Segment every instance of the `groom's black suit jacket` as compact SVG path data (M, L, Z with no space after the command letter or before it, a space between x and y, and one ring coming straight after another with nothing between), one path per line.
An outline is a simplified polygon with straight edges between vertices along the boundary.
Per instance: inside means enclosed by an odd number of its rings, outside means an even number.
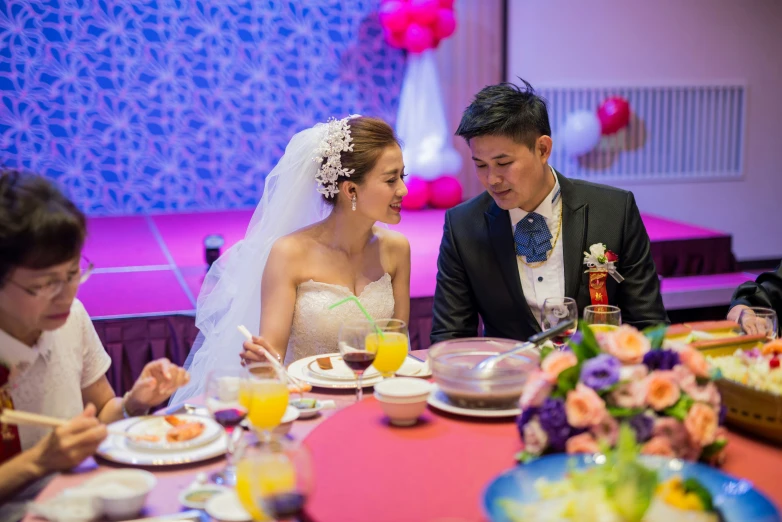
M433 312L432 342L478 335L479 314L485 324L485 336L525 340L540 330L522 292L511 223L508 211L499 208L488 193L484 193L447 211L438 260L438 271ZM641 328L668 320L662 302L659 279L650 252L650 242L632 193L615 188L577 180L569 180L557 172L563 201L561 239L563 244L565 296L576 299L580 313L591 302L583 258L590 245L601 242L618 255L617 270L625 279L620 285L609 275L606 283L609 303L621 307L623 322Z

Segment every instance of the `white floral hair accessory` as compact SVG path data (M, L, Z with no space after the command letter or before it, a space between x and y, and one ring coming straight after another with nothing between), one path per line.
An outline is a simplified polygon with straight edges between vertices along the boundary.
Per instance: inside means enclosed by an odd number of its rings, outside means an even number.
M319 186L317 190L328 198L332 198L339 192L338 181L340 176L348 177L355 172L355 169L347 169L342 167L341 158L341 151L353 151L352 137L348 120L356 116L350 116L339 120L332 118L328 120L326 135L315 152L314 161L321 164L316 177Z

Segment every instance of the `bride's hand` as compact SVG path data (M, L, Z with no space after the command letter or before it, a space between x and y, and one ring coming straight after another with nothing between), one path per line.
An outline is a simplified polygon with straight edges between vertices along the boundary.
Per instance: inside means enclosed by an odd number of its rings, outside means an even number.
M245 341L243 344L243 351L240 355L242 364L243 365L259 362L265 362L267 359L263 352L266 351L279 362L279 355L275 352L271 346L263 337L253 336L253 341Z

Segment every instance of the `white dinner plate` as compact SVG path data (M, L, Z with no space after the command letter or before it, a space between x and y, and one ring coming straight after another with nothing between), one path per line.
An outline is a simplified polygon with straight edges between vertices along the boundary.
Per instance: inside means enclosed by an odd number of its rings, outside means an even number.
M218 426L221 431L221 436L204 445L184 449L165 451L154 451L142 450L128 444L127 436L111 434L106 438L97 451L97 455L112 462L129 465L149 467L160 467L180 465L205 461L223 455L226 450L226 439L223 428ZM109 425L111 431L122 432L138 421L137 417L121 420ZM198 417L202 422L218 424L211 419L207 417Z
M152 415L135 418L136 422L129 425L125 431L132 435L157 437L155 441L138 438L127 438L128 446L141 451L164 452L185 450L205 445L220 437L224 431L222 427L210 418L189 414L179 414L170 416ZM180 442L167 442L166 435L176 427L165 419L173 417L183 423L201 423L204 427L203 431L193 439Z
M314 366L323 372L317 365L316 359L320 357L340 357L340 353L331 353L312 356L300 359L290 364L287 369L290 374L316 387L334 389L356 389L356 379L346 380L338 380L326 377L311 370L310 365ZM430 366L413 357L407 356L401 368L396 373L395 375L425 378L431 376ZM382 380L382 376L372 367L365 375L362 383L364 388L373 386ZM344 361L339 360L340 364L344 365ZM346 365L344 367L349 370Z
M480 418L503 418L521 415L521 411L519 408L501 409L494 410L490 409L480 409L466 408L458 406L451 402L445 393L435 384L434 384L428 399L428 404L433 407L446 412L458 415Z

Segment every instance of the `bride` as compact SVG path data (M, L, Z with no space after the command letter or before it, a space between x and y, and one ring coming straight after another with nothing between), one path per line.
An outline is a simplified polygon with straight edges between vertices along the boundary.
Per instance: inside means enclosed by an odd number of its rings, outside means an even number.
M210 269L198 299L196 323L200 333L189 355L191 382L173 395L172 404L202 393L209 371L264 359L263 348L287 363L306 356L336 351L339 326L346 321L364 316L351 302L329 311L330 304L354 295L374 318L389 317L409 321L410 248L406 237L375 223L399 224L402 198L407 194L401 148L392 128L380 119L356 116L317 124L293 136L281 160L266 178L262 199L252 218L245 238L226 252ZM260 336L245 344L236 326L242 324Z

